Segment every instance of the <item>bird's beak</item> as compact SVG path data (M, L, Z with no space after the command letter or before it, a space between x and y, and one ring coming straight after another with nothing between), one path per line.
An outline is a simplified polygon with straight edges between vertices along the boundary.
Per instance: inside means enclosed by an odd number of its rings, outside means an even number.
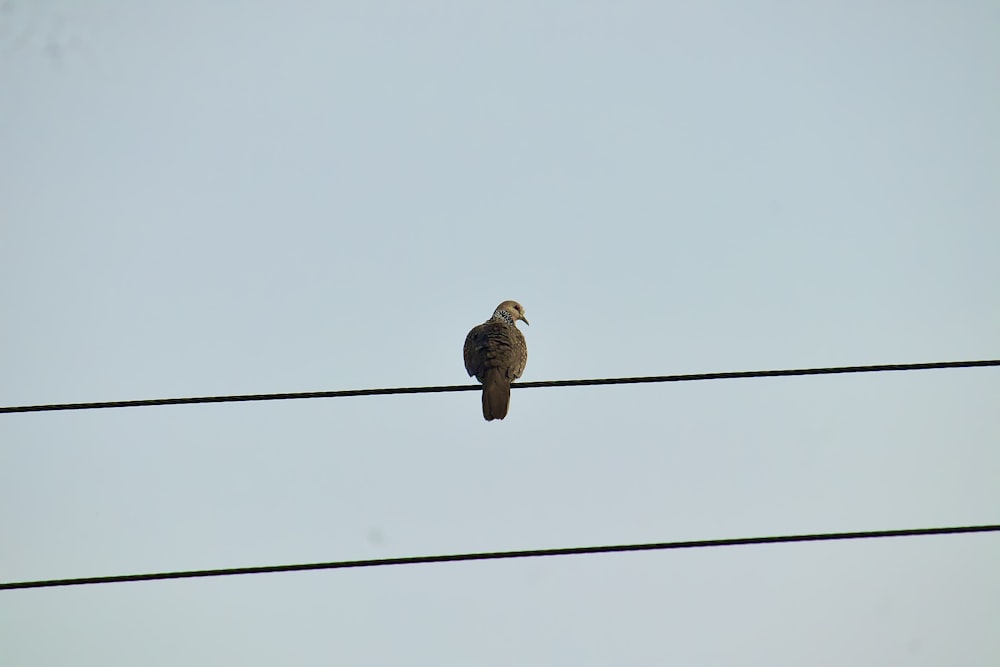
M526 325L530 325L530 324L526 318L522 315L521 315L519 319L525 322Z

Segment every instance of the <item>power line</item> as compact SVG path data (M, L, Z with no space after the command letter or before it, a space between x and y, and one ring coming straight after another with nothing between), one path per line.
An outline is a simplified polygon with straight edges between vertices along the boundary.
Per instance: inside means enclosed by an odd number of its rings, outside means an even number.
M490 552L427 556L421 556L284 565L123 575L0 583L0 590L22 589L174 579L287 572L340 569L449 562L494 560L551 556L561 556L730 546L897 537L995 532L1000 531L1000 524L971 526L794 535L620 545Z
M895 364L753 371L722 372L658 376L544 381L514 383L511 388L534 388L677 382L707 380L862 373L1000 366L1000 360L965 361ZM404 394L441 393L479 390L481 385L468 385L386 388L305 392L149 399L97 402L51 404L0 407L0 413L14 413L157 406L169 405L263 401Z

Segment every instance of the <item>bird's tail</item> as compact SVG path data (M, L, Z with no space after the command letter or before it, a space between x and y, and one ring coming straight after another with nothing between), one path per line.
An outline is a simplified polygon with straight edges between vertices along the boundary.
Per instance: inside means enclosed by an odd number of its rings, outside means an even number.
M486 371L483 384L482 403L483 415L486 420L502 419L507 415L510 396L510 385L502 375L498 369L491 368Z

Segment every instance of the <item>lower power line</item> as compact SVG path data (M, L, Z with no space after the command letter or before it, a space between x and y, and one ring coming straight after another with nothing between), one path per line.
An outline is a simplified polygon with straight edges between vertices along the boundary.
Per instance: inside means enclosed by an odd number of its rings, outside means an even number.
M1000 525L987 525L812 534L670 542L622 545L487 552L445 555L421 556L284 565L123 575L0 583L0 590L38 588L221 576L340 569L402 565L540 557L700 548L800 542L810 542L897 537L1000 532Z

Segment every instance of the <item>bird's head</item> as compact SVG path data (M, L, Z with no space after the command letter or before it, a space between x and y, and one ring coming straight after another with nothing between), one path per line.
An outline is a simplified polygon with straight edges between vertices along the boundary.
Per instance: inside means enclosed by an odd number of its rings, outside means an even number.
M499 316L505 319L509 318L512 324L518 320L524 321L526 324L530 324L524 315L524 309L518 302L511 300L507 300L497 306L494 316Z

